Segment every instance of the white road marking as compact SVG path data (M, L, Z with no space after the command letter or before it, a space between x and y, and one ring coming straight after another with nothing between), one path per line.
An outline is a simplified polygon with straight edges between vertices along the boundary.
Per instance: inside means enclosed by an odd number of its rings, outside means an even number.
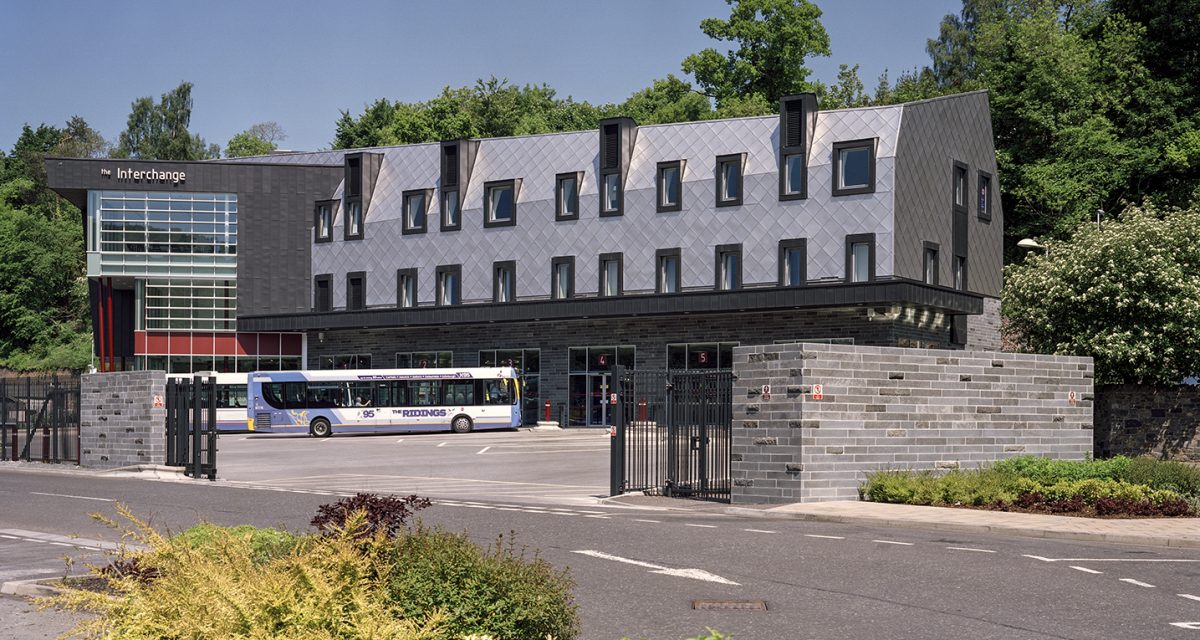
M843 540L846 539L842 536L821 535L817 534L803 534L807 537L813 538L828 539Z
M584 516L588 518L605 519L609 519L609 516L605 515L586 515Z
M50 542L48 543L56 546L71 547L76 546L67 543L57 542Z
M1155 585L1154 585L1130 578L1121 578L1120 581L1139 586L1147 588L1155 588Z
M637 522L650 523L661 523L661 521L648 519L635 519L633 520Z
M1180 593L1182 594L1177 594L1177 596L1184 598L1193 600L1198 601L1200 601L1200 596L1193 595L1189 594L1184 594Z
M70 498L87 500L109 502L115 502L115 500L111 499L66 494L48 493L36 492L29 492L33 495L37 495Z
M650 563L621 557L594 550L574 550L575 553L651 569L651 573L687 578L736 586L741 586L738 583L699 569L673 569Z
M947 546L946 548L950 550L966 551L971 552L994 553L997 552L993 550L965 547Z
M914 543L875 539L871 541L873 542L887 544L907 546L914 546Z
M699 524L686 523L685 526L700 528L718 528L715 525Z
M1200 630L1200 622L1175 622L1169 623L1173 626L1185 629L1192 630Z
M1026 554L1024 557L1040 560L1046 562L1141 562L1188 563L1200 562L1200 560L1194 559L1175 559L1153 558L1048 558L1040 556Z
M1083 572L1091 574L1102 574L1103 572L1080 566L1071 565L1070 568Z
M396 444L400 444L404 442L404 440L403 438L396 440Z
M477 454L482 454L488 451L492 447L488 446L477 452Z
M1039 560L1045 562L1054 562L1055 560L1048 558L1040 556L1035 555L1023 554L1023 557Z
M743 531L756 533L773 534L778 533L775 531L768 530L752 529L743 529Z
M435 446L440 447L442 447L446 446L447 443L446 442L442 442Z

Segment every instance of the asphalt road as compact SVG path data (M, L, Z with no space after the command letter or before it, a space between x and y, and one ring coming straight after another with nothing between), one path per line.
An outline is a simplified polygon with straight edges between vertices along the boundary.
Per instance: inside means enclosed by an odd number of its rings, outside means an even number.
M704 511L656 510L606 506L559 506L501 501L485 495L473 499L445 498L420 514L425 523L468 532L483 545L510 531L556 566L571 567L583 623L583 639L684 638L711 626L739 639L775 638L1200 638L1200 631L1171 624L1200 622L1200 552L931 532L735 517ZM118 499L160 527L178 530L203 519L225 524L248 523L303 530L316 507L334 496L202 482L177 483L10 470L0 466L0 529L78 535L88 540L115 540L115 534L87 516L92 511L111 512ZM0 570L13 577L46 564L69 549L28 538L0 538ZM763 600L767 611L696 611L692 600Z

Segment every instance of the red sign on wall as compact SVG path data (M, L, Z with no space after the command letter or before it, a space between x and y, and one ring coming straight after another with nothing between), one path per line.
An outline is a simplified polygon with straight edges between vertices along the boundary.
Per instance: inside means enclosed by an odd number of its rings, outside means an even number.
M811 396L813 400L823 400L823 385L819 384L812 384Z

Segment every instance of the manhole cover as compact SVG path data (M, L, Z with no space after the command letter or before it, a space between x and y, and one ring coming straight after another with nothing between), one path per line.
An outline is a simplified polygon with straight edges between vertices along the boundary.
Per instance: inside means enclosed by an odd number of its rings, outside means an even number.
M692 606L694 610L742 610L767 611L767 606L765 601L750 600L692 600Z

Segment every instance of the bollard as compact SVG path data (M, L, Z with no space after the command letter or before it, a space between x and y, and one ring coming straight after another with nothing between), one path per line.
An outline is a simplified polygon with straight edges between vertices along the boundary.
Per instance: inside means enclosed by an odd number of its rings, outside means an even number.
M551 403L548 399L544 404L544 420L548 423L551 419Z

